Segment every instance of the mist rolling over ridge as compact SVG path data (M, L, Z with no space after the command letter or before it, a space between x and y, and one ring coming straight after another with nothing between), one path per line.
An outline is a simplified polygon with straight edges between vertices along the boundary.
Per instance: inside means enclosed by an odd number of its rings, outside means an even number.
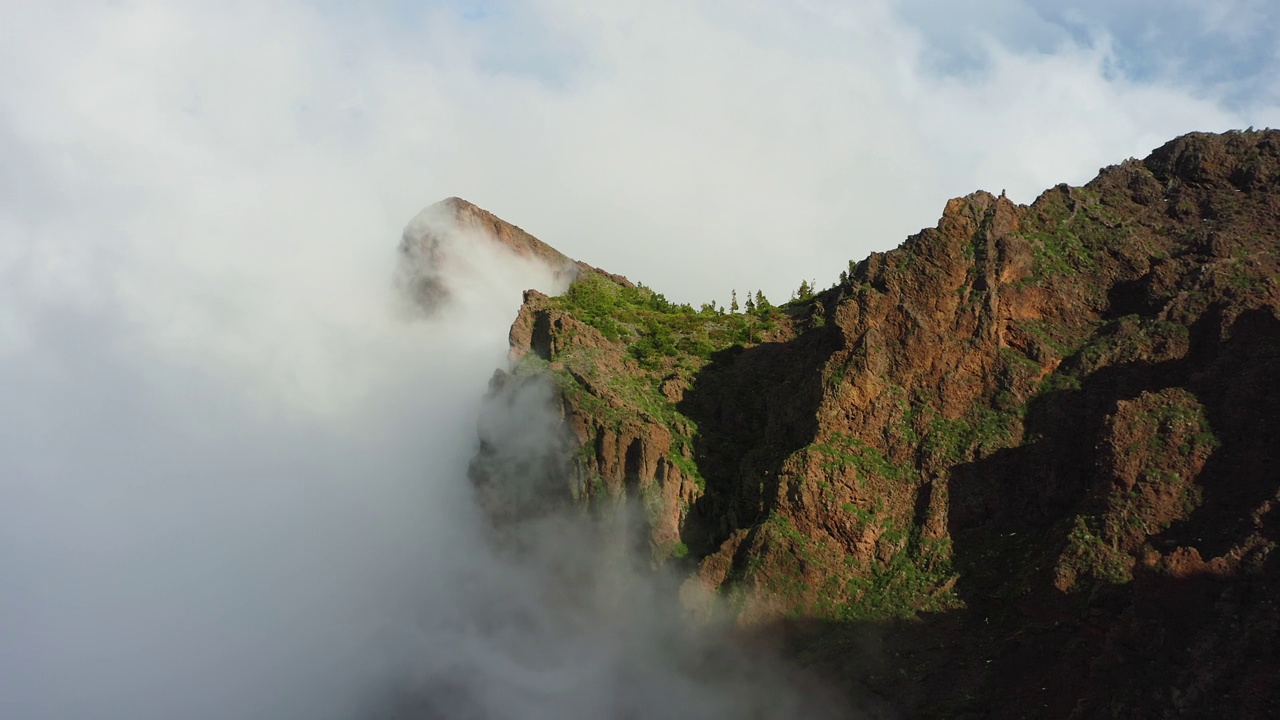
M567 281L540 263L516 257L485 237L417 221L410 230L435 232L448 299L425 320L410 306L388 262L382 278L350 278L335 284L369 288L370 317L328 318L299 296L294 308L262 308L292 318L278 340L264 342L236 368L196 364L188 353L121 342L121 319L104 312L62 312L2 362L12 390L0 450L7 459L4 525L10 535L4 608L10 638L3 656L5 714L17 718L382 717L518 718L650 714L657 694L695 717L729 717L762 704L737 683L757 666L725 653L716 640L690 638L671 600L631 567L625 552L607 559L575 518L548 518L524 529L523 553L509 558L494 547L465 475L475 450L480 397L493 370L506 365L506 330L525 287L558 293ZM550 395L524 396L482 425L537 451L551 439ZM292 378L269 358L304 356L311 378ZM708 680L689 676L695 645L708 655Z
M477 399L492 368L505 361L505 325L522 287L550 279L538 270L488 256L470 259L472 275L461 271L456 313L433 322L412 322L391 291L391 261L368 286L382 292L367 299L377 313L344 326L321 313L266 307L292 318L277 340L254 348L267 362L236 368L229 378L136 344L120 346L121 319L105 313L66 313L2 362L12 390L3 441L7 467L5 525L11 534L5 616L12 630L5 659L5 697L14 717L342 717L365 683L420 651L415 628L457 624L459 571L478 542L464 475L474 443ZM314 378L290 378L270 356L305 357Z

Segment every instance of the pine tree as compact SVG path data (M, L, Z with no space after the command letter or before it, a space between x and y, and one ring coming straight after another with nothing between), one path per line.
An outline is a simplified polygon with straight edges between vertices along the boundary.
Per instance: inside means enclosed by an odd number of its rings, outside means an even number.
M771 304L761 291L758 290L755 295L756 306L759 312L766 312L770 310L772 306Z
M736 314L739 310L739 306L737 298L736 289L734 289L731 293L730 314Z

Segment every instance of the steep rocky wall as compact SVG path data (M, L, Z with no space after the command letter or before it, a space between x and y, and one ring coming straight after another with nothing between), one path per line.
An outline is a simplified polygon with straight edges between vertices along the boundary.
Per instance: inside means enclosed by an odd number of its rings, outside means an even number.
M693 433L669 408L670 399L631 380L643 372L620 344L604 337L598 330L556 307L553 299L531 290L511 330L513 374L499 374L500 381L517 386L551 376L558 387L557 411L573 441L572 469L561 478L561 497L580 504L603 519L614 519L625 505L643 518L637 543L650 542L649 552L659 561L669 558L681 544L681 532L687 510L704 492L699 478L687 469L695 467L684 439ZM678 393L677 382L668 384L668 392Z
M1179 137L1145 159L1103 169L1086 187L1057 186L1026 207L982 192L948 202L938 225L851 266L838 286L780 307L737 314L670 307L643 294L599 304L600 287L567 300L530 293L511 332L514 372L506 382L554 381L558 414L570 436L559 498L607 517L625 505L643 509L644 524L635 539L658 562L676 562L695 583L720 590L748 623L785 619L801 654L918 716L1265 716L1279 712L1276 608L1280 417L1280 132L1268 131Z

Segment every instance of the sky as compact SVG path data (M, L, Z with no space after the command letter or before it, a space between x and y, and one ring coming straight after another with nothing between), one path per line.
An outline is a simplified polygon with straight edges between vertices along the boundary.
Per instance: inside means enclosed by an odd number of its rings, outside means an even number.
M498 560L469 554L477 527L464 480L487 380L505 362L506 334L524 288L549 282L535 270L480 256L461 264L459 305L450 317L420 322L397 303L392 282L401 230L425 205L455 194L486 208L573 256L695 305L757 288L780 301L804 279L830 285L845 265L935 223L947 199L983 189L1027 203L1057 182L1085 183L1103 166L1142 156L1182 132L1280 125L1280 6L1265 0L1058 3L1045 0L846 2L811 0L606 3L566 0L443 2L17 2L0 2L0 453L0 715L13 718L342 717L372 690L463 641L439 635L440 624L467 627L476 592L496 592ZM479 645L509 661L512 645L489 637ZM530 707L515 690L504 709Z
M316 224L350 223L347 233L387 238L424 204L459 195L530 231L573 257L622 273L694 305L748 286L781 296L806 278L829 284L848 260L895 246L908 235L935 222L946 200L983 188L1027 203L1056 182L1084 183L1102 166L1145 154L1181 132L1280 125L1280 9L1265 0L1069 4L1012 0L957 2L669 2L600 4L583 2L400 2L383 3L9 3L6 8L1 141L12 236L74 213L114 219L157 205L190 217L225 212L270 214L305 234L304 207ZM216 243L228 255L241 255L238 239Z

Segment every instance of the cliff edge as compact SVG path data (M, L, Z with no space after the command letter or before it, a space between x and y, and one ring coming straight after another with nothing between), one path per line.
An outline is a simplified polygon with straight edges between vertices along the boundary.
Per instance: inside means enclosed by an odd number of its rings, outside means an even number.
M654 291L586 267L562 297L527 293L511 334L514 369L495 378L495 390L551 380L569 459L548 478L546 502L576 505L606 521L628 507L642 520L627 536L649 558L724 596L742 623L781 627L799 656L916 717L1267 717L1280 715L1280 559L1280 509L1280 131L1183 135L1139 160L1108 167L1084 187L1056 186L1027 206L982 192L949 201L939 222L893 249L850 264L837 285L775 305L756 293L741 312L671 303ZM478 486L500 496L501 482L479 473Z

